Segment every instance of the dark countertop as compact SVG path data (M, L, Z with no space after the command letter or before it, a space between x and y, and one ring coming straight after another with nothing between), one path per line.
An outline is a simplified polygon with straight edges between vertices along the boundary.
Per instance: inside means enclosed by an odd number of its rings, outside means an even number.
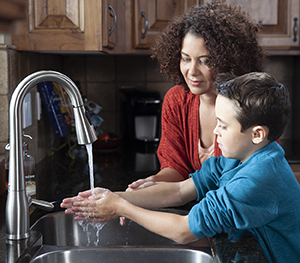
M94 150L93 154L94 164L94 168L95 186L99 186L107 188L113 191L117 191L126 189L128 184L138 179L143 178L156 173L159 169L159 164L155 154L155 147L143 144L139 145L123 145L123 146L116 150ZM73 152L75 155L75 159L71 159L66 151L54 152L53 156L48 156L36 165L36 171L37 189L36 198L51 202L55 201L59 204L63 198L76 195L79 191L83 191L90 188L90 181L88 172L87 157L85 147L77 146ZM249 236L244 236L238 240L228 239L227 234L213 236L213 252L221 262L267 262L259 246L253 237ZM6 194L0 195L0 262L6 262L7 245L5 241L5 210ZM46 212L37 209L30 216L31 224ZM180 208L188 210L190 206Z

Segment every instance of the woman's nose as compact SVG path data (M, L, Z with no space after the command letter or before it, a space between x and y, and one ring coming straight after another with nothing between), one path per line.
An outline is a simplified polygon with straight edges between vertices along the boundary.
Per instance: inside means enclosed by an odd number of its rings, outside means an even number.
M201 71L200 71L198 66L200 66L195 62L193 61L191 64L189 71L190 75L199 75Z

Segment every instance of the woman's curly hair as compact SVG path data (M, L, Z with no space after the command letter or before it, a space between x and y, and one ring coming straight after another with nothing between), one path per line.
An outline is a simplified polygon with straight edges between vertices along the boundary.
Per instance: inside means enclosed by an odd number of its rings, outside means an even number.
M184 37L189 33L203 38L209 54L207 62L215 77L221 73L228 73L237 76L252 72L258 72L262 71L265 60L265 55L261 47L258 43L258 35L260 28L259 24L254 23L249 15L241 10L240 6L232 6L226 3L215 2L193 7L179 17L173 19L168 25L166 29L158 38L155 44L152 48L153 53L152 58L156 59L160 64L160 70L167 75L169 81L182 86L188 92L189 90L180 70L181 50Z

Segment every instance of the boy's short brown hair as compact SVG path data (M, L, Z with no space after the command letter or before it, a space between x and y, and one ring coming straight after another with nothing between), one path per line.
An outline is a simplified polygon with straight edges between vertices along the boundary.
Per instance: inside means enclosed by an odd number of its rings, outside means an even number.
M283 134L284 129L288 122L291 114L291 105L288 90L279 82L268 74L261 72L252 72L229 80L230 77L225 75L221 76L222 80L217 80L217 92L221 95L226 97L231 100L235 101L238 109L237 118L241 125L242 126L241 131L242 132L251 127L257 125L267 126L270 129L267 138L270 142L276 140Z

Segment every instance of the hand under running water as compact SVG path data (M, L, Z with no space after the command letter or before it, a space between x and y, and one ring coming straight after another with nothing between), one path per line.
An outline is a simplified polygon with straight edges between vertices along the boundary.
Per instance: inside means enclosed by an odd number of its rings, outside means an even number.
M118 215L116 215L116 211L118 206L119 201L121 197L107 189L103 188L95 188L93 195L91 190L79 193L78 196L73 197L64 199L60 206L63 208L67 208L65 213L70 214L76 214L74 219L78 221L87 219L85 220L92 222L103 222L118 218Z

